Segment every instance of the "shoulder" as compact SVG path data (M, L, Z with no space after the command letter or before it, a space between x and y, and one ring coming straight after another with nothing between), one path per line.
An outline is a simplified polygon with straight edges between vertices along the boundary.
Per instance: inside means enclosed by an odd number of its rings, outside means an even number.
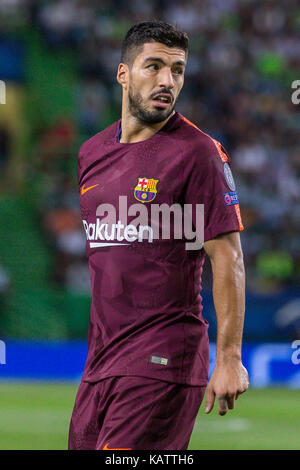
M183 116L181 116L180 131L179 131L183 156L184 160L184 166L188 168L201 166L202 167L213 167L222 163L229 163L230 159L227 152L220 142L202 130Z
M200 128L183 116L181 114L180 130L179 134L181 134L180 136L186 149L192 151L196 155L198 159L205 158L205 157L210 158L217 156L224 161L228 161L229 157L226 151L220 142L202 130Z
M91 137L87 140L82 143L79 149L79 156L78 154L79 159L79 161L82 156L89 154L95 150L96 148L99 149L99 145L109 141L112 141L114 137L118 127L119 121L116 121L108 127Z

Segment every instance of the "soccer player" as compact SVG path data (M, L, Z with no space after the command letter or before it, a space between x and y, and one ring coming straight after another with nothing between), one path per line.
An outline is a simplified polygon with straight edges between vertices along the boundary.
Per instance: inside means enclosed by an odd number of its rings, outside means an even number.
M220 416L234 408L236 398L248 388L248 374L241 361L241 347L244 316L244 266L239 233L243 228L235 185L230 168L230 159L221 144L203 132L174 109L176 101L183 86L188 53L188 36L167 23L151 21L134 25L123 40L121 62L118 68L117 79L122 88L122 118L85 142L80 149L78 159L78 174L81 213L87 237L87 253L91 278L92 298L88 339L88 355L70 423L69 449L122 449L179 450L187 448L197 414L207 387L206 414L211 411L217 398ZM187 250L184 238L152 239L149 226L136 226L132 223L133 213L128 212L130 221L125 224L121 215L120 196L126 199L129 208L136 204L148 210L154 204L204 205L204 244L196 250ZM215 368L208 384L209 347L208 340L208 322L202 317L201 277L205 254L210 258L213 275L213 296L217 319L217 352ZM107 215L113 206L116 210L116 223L109 225Z

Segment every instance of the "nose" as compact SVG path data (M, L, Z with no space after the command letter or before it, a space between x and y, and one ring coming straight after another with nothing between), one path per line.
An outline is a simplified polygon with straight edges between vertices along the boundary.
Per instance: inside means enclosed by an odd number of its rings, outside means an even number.
M162 88L172 89L174 86L174 81L171 69L170 69L167 67L163 67L160 72L159 77L159 86Z

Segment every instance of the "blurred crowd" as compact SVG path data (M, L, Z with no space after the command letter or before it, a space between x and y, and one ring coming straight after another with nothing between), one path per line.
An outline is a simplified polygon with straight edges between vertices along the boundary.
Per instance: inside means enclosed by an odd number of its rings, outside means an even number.
M34 133L34 154L37 162L35 170L41 181L39 209L44 236L52 246L56 254L52 276L71 290L87 292L89 288L88 268L84 257L85 239L78 211L78 195L74 178L70 173L70 161L74 161L80 143L119 118L121 93L115 78L120 56L120 44L129 27L137 22L152 19L159 19L170 22L187 32L190 37L190 50L184 88L176 109L202 129L221 142L230 154L238 190L245 230L242 239L249 289L262 292L277 291L283 287L299 285L300 266L300 107L291 102L292 81L300 78L300 8L297 0L287 0L283 3L272 0L172 0L92 1L70 0L50 1L0 0L0 16L36 28L50 51L75 51L78 63L78 80L75 92L77 97L78 115L74 121L63 117ZM0 165L6 158L7 143L0 150ZM2 30L10 22L0 21Z

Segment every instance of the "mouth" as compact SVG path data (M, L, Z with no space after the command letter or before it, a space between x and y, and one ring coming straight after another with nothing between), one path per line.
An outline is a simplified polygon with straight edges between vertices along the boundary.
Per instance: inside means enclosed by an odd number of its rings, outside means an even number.
M157 107L164 108L168 107L171 102L172 102L172 98L170 94L162 93L155 95L155 97L153 99L153 104Z

